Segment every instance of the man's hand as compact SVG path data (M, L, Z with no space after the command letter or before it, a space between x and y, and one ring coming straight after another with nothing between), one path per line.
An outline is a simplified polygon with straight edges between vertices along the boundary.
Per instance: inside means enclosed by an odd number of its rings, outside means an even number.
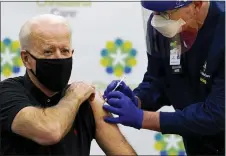
M121 92L131 99L134 104L138 107L138 103L139 103L138 99L133 92L125 83L125 82L122 81L120 85L116 90ZM115 80L111 82L107 87L104 93L104 98L106 98L109 94L109 93L113 91L113 89L116 87L117 83L121 80Z
M139 129L142 127L143 117L143 111L134 105L133 101L128 97L122 93L118 91L113 91L115 92L110 92L107 97L108 101L106 102L110 105L104 105L103 108L109 112L110 112L119 116L119 117L116 118L112 117L105 117L105 121L109 123L117 124L119 123L124 125L127 126L133 127Z
M78 103L81 104L86 100L89 98L92 100L94 98L95 94L95 87L90 84L83 82L75 82L71 84L69 88L68 88L66 92L65 97L73 100L76 99L80 102Z
M102 107L105 102L103 98L101 93L99 92L100 93L96 93L94 100L90 102L90 104L92 108L95 120L96 128L96 135L95 137L98 144L105 153L107 155L136 155L136 153L132 147L129 144L125 138L120 131L117 125L110 124L105 122L103 118L107 116L112 117L112 116L109 112L105 111Z

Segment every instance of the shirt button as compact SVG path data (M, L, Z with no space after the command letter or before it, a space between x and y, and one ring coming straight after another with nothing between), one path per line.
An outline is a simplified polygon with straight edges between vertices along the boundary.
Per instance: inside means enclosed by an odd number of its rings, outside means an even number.
M50 100L50 99L48 99L47 101L49 104Z

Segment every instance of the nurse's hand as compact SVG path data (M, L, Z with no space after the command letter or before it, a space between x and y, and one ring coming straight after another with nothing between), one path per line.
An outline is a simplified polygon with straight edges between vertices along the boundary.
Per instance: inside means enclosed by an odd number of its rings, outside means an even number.
M121 92L130 98L134 104L138 107L138 100L135 96L135 95L131 89L125 84L126 83L122 81L120 85L116 90L116 91L120 91ZM104 100L109 94L110 93L111 93L116 86L117 84L120 80L113 80L107 87L105 91L104 92Z
M111 123L114 124L122 124L126 126L135 127L133 128L139 129L142 127L143 117L143 110L142 110L135 106L131 99L122 93L118 91L113 91L108 94L107 99L108 99L107 102L109 105L104 104L103 107L103 109L109 112L119 116L119 117L114 118L113 116L110 117L108 116L104 118L105 122Z

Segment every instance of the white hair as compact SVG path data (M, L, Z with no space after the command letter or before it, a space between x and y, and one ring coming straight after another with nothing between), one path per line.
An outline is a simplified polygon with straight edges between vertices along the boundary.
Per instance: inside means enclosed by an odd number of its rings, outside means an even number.
M34 24L40 24L42 22L48 22L52 24L63 24L67 26L69 30L69 31L71 35L71 30L68 21L63 17L58 15L50 14L41 14L43 15L36 16L25 22L24 24L21 28L19 34L19 38L21 49L25 49L29 47L29 41L30 35L32 32L32 28Z

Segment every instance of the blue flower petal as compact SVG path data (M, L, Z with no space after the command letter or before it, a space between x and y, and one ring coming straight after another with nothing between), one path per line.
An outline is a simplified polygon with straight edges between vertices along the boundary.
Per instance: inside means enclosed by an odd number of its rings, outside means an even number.
M12 41L8 38L5 38L3 41L3 43L6 45L4 46L9 46L10 45Z
M107 67L106 70L107 73L112 74L113 73L113 69L110 65L110 67Z
M123 43L124 42L120 39L116 39L115 44L120 47Z
M16 66L14 66L13 69L13 73L19 73L20 71L20 67Z
M101 56L104 57L108 56L108 52L107 49L103 49L101 52Z
M126 66L124 70L125 73L127 74L131 73L132 69L131 67Z

